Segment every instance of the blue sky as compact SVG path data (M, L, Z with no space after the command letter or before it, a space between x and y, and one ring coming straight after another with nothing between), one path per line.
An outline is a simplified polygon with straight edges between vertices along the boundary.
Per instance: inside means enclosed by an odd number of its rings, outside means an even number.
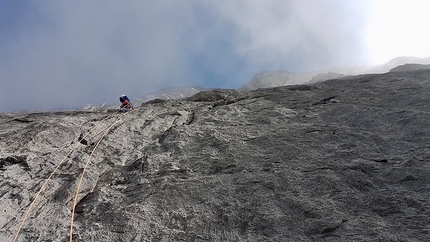
M118 96L124 93L131 97L139 97L168 86L180 86L197 85L209 88L239 88L261 70L286 70L296 72L330 69L339 66L380 64L398 56L430 57L428 25L430 19L424 10L429 9L425 0L390 1L386 0L267 0L222 0L212 1L190 0L178 1L174 0L122 1L115 0L39 1L24 0L20 1L0 0L0 112L13 112L27 110L77 109L88 103L98 103L116 101Z

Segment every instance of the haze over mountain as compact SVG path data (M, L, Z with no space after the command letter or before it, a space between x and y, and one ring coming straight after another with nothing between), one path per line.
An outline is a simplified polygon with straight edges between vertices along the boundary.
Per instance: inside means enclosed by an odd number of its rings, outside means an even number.
M346 75L368 74L377 73L383 73L388 72L395 67L407 64L430 64L430 58L408 57L396 57L385 64L371 67L343 67L335 68L331 70L297 73L279 70L275 71L265 71L257 73L252 79L241 87L242 90L251 90L259 88L271 87L309 83L313 83L342 77ZM416 65L414 70L425 69L425 67L423 66Z
M140 106L144 102L151 100L158 99L179 99L191 96L199 92L207 89L198 86L180 87L173 86L164 88L156 92L150 93L141 97L131 97L131 101L134 106ZM81 109L85 110L89 110L112 109L118 109L120 105L120 101L113 102L108 102L101 104L88 104Z
M81 0L69 1L47 0L39 1L22 0L18 1L0 1L0 112L12 112L46 110L63 110L78 109L87 104L101 104L116 101L119 95L126 94L132 98L138 98L170 86L237 89L250 80L259 72L281 70L293 73L324 72L344 73L332 69L341 66L347 67L380 65L397 56L430 57L430 34L426 30L430 21L427 1L419 0L290 0L204 1L196 0L180 1L174 0L152 1L93 1Z
M395 72L412 71L419 70L430 69L430 65L414 64L407 64L403 65L400 65L390 70L390 72Z
M419 64L430 64L430 58L406 57L397 57L383 65L371 67L360 67L338 68L328 71L318 71L303 73L296 73L282 70L270 71L263 71L256 74L252 79L241 86L238 90L253 90L259 88L274 87L287 85L304 84L304 83L308 84L343 77L347 75L352 75L368 73L383 73L394 70L396 69L392 67L407 65L406 64L415 63L414 67L408 65L408 69L413 70L426 69L426 67ZM144 102L153 99L175 99L187 97L207 89L202 87L194 86L188 87L169 87L153 93L138 98L134 97L132 99L132 103L139 105ZM95 104L89 104L83 107L83 110L114 109L118 108L118 103L110 102L111 103ZM402 70L406 70L404 66ZM339 73L333 71L335 71L341 72Z
M203 91L188 98L177 100L155 100L144 103L133 112L85 111L17 113L0 113L0 241L12 241L16 235L18 241L69 241L71 220L74 241L328 241L429 241L430 195L430 69L352 76L306 85L291 85L247 91L239 91L230 89ZM19 233L18 229L26 211L39 190L58 165L58 169L41 192ZM80 183L80 189L74 206L75 194Z

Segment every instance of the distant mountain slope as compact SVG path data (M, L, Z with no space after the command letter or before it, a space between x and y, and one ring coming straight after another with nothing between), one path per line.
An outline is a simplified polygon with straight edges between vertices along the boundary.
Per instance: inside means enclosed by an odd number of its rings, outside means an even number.
M390 72L398 72L409 71L413 71L425 69L430 69L430 65L414 64L406 64L404 65L400 65L390 70Z
M252 90L260 88L275 87L279 86L292 85L303 83L310 80L315 73L295 73L287 71L278 70L276 71L263 71L258 73L248 82L243 85L239 90Z
M310 81L304 83L308 84L320 82L332 79L335 79L340 78L345 76L345 75L337 73L331 72L327 72L329 73L321 73L316 75L312 77Z
M179 99L191 96L199 92L207 89L202 87L196 86L187 86L183 87L175 86L171 86L162 89L158 91L151 93L141 97L130 97L132 104L136 107L140 105L144 102L155 99L160 99L164 100L171 99ZM118 103L113 103L93 104L89 104L83 107L82 110L92 110L92 111L104 109L117 109L120 105L119 100Z
M404 56L402 57L398 57L394 58L387 63L383 65L373 67L366 71L368 73L383 73L388 72L392 69L398 66L408 64L430 64L430 57L426 58L413 57L409 56Z
M137 105L139 105L144 102L155 99L161 99L165 100L172 99L179 99L192 96L193 95L207 89L202 87L196 86L187 86L183 87L177 86L170 86L144 96L139 98L133 98L133 102Z
M370 73L383 73L391 71L403 71L407 69L412 70L422 69L426 67L417 65L413 66L405 64L430 64L430 58L408 57L396 57L383 65L372 67L347 67L335 68L330 71L296 73L282 70L270 71L263 71L259 72L249 81L241 86L239 89L245 91L254 90L260 88L265 88L289 85L308 84L339 78L348 75L352 75ZM133 104L137 106L144 102L155 99L178 99L191 96L199 92L207 89L197 86L187 86L183 87L177 86L172 86L149 94L142 97L130 97ZM83 107L82 110L90 110L115 109L121 104L117 103L106 103L108 102L100 104L88 104ZM399 67L399 69L395 69L395 67L405 65L405 67Z
M325 71L302 73L296 73L282 70L270 71L263 71L258 73L249 81L243 85L239 90L254 90L260 88L265 88L289 85L303 84L304 83L309 84L338 78L348 75L350 75L380 73L384 73L388 72L395 67L409 63L424 64L430 64L430 58L408 57L397 57L386 63L387 64L371 67L344 67L334 68L333 70Z

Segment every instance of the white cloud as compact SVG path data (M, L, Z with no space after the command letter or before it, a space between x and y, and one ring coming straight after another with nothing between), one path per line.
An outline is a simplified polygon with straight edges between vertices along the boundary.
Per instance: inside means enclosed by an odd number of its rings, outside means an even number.
M229 21L237 28L237 50L244 56L248 57L253 61L268 66L273 66L279 68L286 68L306 70L311 70L317 68L324 68L342 63L351 64L361 61L366 56L362 56L364 44L359 38L364 26L367 2L363 1L323 1L319 0L293 1L273 0L275 1L217 1L214 5L224 20Z
M428 30L428 23L430 23L430 15L427 13L430 8L430 2L426 0L399 0L395 1L383 0L373 1L372 12L368 20L366 38L367 43L372 62L380 64L389 60L397 56L409 56L426 57L430 56L430 33Z
M12 110L78 107L84 102L99 102L107 100L116 100L116 96L122 93L128 93L132 96L146 93L178 81L184 83L184 71L182 58L185 54L181 46L181 39L184 32L183 21L189 15L190 5L169 1L122 2L114 1L78 1L74 2L42 1L22 21L18 35L11 36L7 47L8 57L0 59L3 69L0 77L2 83L8 83L9 89L2 91L2 100L9 107L13 106ZM19 97L18 102L9 96Z
M258 0L180 1L171 0L125 1L50 1L46 0L0 6L0 33L5 33L0 40L0 104L0 111L31 109L76 108L85 104L116 100L118 95L125 93L130 96L140 96L170 85L201 85L205 87L238 88L259 71L278 69L294 71L308 71L343 65L365 64L371 49L373 60L386 58L391 55L426 54L421 48L430 41L423 24L430 20L425 14L425 6L420 2L412 0L414 7L385 1L357 0L278 0L262 1ZM397 18L400 10L402 18Z

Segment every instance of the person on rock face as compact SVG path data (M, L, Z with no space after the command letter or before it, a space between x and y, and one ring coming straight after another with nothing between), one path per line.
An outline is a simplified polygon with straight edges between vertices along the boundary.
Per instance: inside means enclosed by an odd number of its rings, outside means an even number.
M120 111L125 112L129 111L133 109L133 107L131 103L129 98L125 95L123 94L119 99L121 103L122 103L120 107Z

